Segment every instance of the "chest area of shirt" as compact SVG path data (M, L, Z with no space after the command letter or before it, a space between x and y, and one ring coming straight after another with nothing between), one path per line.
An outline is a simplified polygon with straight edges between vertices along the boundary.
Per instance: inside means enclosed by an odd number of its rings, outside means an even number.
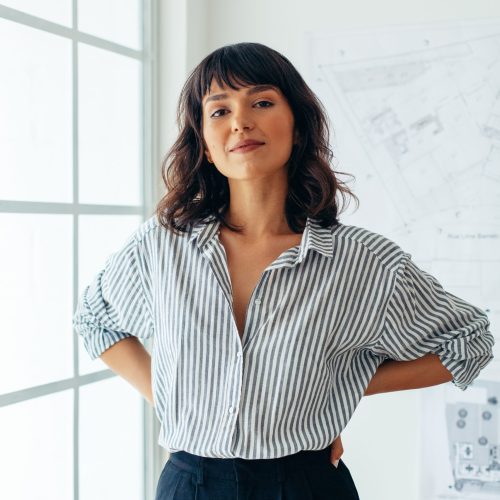
M295 246L300 245L303 234L291 235L275 241L269 241L262 245L249 246L231 241L220 234L219 240L225 250L227 265L231 283L234 316L240 338L243 336L247 309L253 292L257 285L265 269L277 259L282 253Z

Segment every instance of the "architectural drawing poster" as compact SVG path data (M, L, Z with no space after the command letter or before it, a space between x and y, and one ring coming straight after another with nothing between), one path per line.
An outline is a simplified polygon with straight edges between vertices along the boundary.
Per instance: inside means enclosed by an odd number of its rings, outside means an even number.
M380 233L396 241L420 267L434 275L448 291L487 311L495 339L495 358L467 390L463 392L450 383L428 388L422 392L421 427L427 438L420 461L420 500L500 498L500 164L500 20L489 20L338 31L330 33L308 33L305 41L306 79L326 107L331 121L331 144L338 162L335 170L355 174L354 189L361 202L360 209L351 216L349 222Z

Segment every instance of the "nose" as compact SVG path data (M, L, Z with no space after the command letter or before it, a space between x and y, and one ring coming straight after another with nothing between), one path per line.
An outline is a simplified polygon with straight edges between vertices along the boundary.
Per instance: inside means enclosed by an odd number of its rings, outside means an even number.
M245 111L240 109L241 110L234 110L232 118L232 130L235 132L245 129L252 129L254 125L253 126L253 122L249 116Z

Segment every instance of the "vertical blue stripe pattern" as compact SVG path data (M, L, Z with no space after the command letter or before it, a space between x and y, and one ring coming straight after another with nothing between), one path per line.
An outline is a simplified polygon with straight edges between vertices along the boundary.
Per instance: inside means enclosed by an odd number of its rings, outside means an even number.
M181 450L208 457L257 459L282 457L303 450L323 450L340 434L352 416L376 370L385 359L412 360L434 352L453 376L454 385L465 390L491 360L494 340L484 311L444 290L436 278L416 266L409 255L390 239L360 227L338 223L324 229L314 218L308 218L300 244L285 251L264 270L249 300L243 337L238 334L232 307L232 289L225 252L219 238L219 222L211 218L192 226L188 233L176 235L162 227L155 216L143 222L120 249L108 257L102 269L82 292L72 322L92 360L98 357L108 348L125 337L152 338L152 384L156 413L161 425L159 444L170 452Z

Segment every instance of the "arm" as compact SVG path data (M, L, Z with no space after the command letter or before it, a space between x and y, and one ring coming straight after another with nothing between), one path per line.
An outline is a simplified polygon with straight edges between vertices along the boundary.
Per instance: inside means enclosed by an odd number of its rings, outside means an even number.
M151 357L140 341L153 336L154 330L151 308L151 293L150 282L147 272L149 266L142 246L133 233L124 246L107 258L104 266L95 276L90 285L86 286L80 297L73 318L73 325L76 332L83 340L84 347L92 359L100 358L115 373L119 375L136 388L153 407L154 405L151 380Z
M102 353L100 357L111 369L115 373L122 377L139 391L152 406L154 406L152 391L151 376L151 358L148 352L136 337L128 337L114 344Z
M453 375L452 382L462 390L466 389L493 358L492 347L495 339L489 330L489 319L484 311L451 293L445 290L436 278L418 267L411 259L411 255L404 252L397 268L393 291L387 306L384 327L377 342L371 349L373 353L390 361L387 365L379 366L380 374L376 372L373 383L376 388L370 387L369 391L384 392L417 388L440 384L449 380L447 370Z
M365 396L381 393L388 392L422 388L436 385L451 381L453 378L449 370L445 368L436 354L429 353L420 358L409 361L404 361L386 360L379 366L375 374L372 378L365 392Z

